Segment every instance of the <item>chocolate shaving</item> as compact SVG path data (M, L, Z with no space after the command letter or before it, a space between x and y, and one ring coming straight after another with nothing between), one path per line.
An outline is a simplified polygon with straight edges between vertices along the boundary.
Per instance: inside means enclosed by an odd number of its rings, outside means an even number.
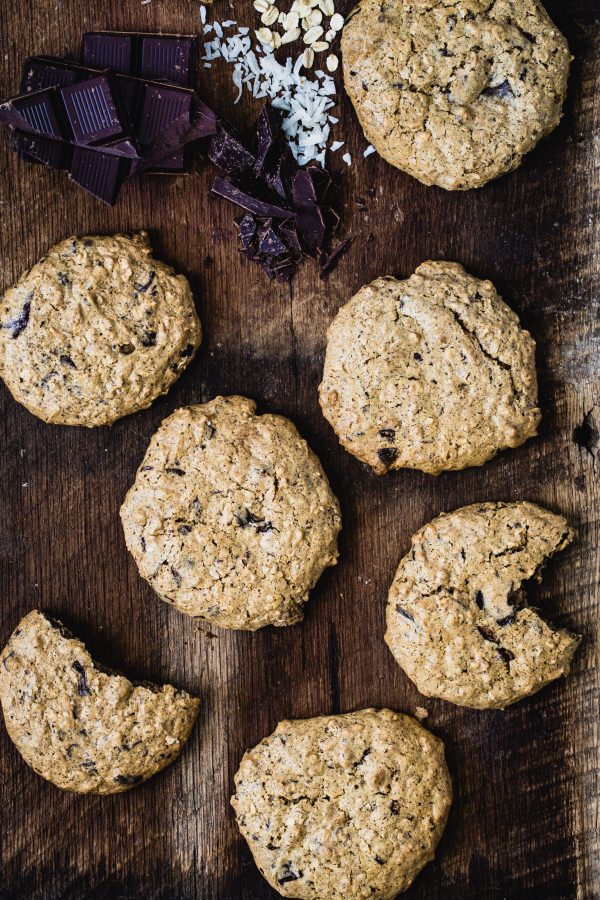
M342 255L348 251L352 243L353 238L346 238L338 243L331 253L321 262L320 271L320 277L324 278L336 267L338 262Z
M226 179L218 176L214 181L210 192L215 196L219 196L232 202L257 216L267 218L279 218L286 219L294 216L295 214L289 210L271 203L263 201L249 194Z

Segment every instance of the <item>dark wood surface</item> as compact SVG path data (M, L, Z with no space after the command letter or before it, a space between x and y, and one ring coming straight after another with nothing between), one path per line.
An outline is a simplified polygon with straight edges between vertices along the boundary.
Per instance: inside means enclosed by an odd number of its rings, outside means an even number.
M349 135L356 163L342 178L344 232L357 240L327 283L308 264L288 292L237 255L232 208L207 196L213 170L205 164L194 178L142 178L127 185L116 208L107 209L56 173L20 162L8 149L7 133L0 134L0 290L10 284L53 243L69 235L146 227L159 254L191 278L206 334L200 355L170 393L146 411L106 428L87 430L43 425L0 390L0 640L3 644L21 616L35 606L60 616L88 645L99 660L135 677L172 681L204 698L198 726L178 763L138 789L113 797L79 797L60 792L30 771L0 729L0 898L267 900L276 896L256 870L229 808L233 775L244 750L272 731L278 720L383 705L412 713L418 704L429 710L428 726L445 739L457 797L436 860L423 871L408 895L413 898L541 898L600 898L598 594L598 493L600 398L598 379L600 28L597 0L549 0L547 6L571 43L574 60L565 120L516 172L476 192L450 194L421 186L375 157L362 160L360 133L347 98L341 100L342 135ZM117 511L151 436L162 419L178 406L236 391L257 399L260 409L289 415L320 456L344 510L340 564L321 579L299 627L227 634L187 618L154 597L126 552ZM427 257L458 260L476 275L490 277L536 337L544 419L539 437L518 450L502 454L483 468L434 478L409 471L378 479L341 448L320 413L317 398L326 329L337 309L363 284L384 273L406 276ZM553 617L585 635L569 678L505 712L473 712L422 698L394 662L383 642L386 589L414 531L439 513L477 500L530 499L566 515L579 529L579 541L550 568L539 595ZM15 93L22 58L29 52L76 53L85 28L193 31L199 27L198 3L180 0L0 0L0 96ZM246 100L234 108L230 71L217 66L200 74L200 87L208 102L246 131L258 108ZM215 17L255 23L251 4L216 1Z

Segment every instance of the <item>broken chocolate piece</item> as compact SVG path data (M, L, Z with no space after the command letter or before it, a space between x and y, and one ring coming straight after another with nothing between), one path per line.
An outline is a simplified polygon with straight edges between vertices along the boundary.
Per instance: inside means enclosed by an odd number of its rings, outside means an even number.
M77 672L77 691L80 696L87 696L92 694L87 682L85 670L82 664L77 660L72 663L72 668Z
M482 91L482 96L490 96L502 98L506 98L514 95L508 80L506 80L495 86L489 86Z
M133 786L138 784L143 781L143 777L140 775L126 775L120 774L114 777L114 781L122 785L127 786Z
M287 861L284 865L280 875L277 878L278 883L282 885L286 883L300 879L303 875L302 870L297 873L293 871L292 864Z
M257 148L255 164L257 174L263 174L269 167L270 158L275 150L281 153L282 119L281 113L268 103L262 109L257 122Z
M391 466L398 456L398 450L392 446L387 448L382 448L377 451L377 455L379 459L383 464L387 466Z
M301 237L310 250L317 250L322 246L325 236L325 224L322 212L318 204L316 189L316 183L314 173L308 170L299 170L293 180L292 189L294 204L297 211L296 224Z
M208 155L210 160L229 175L244 173L252 170L255 164L255 158L243 145L233 132L224 128L222 124L218 124L215 135L211 139Z
M257 222L255 217L252 214L248 213L236 221L239 231L240 239L243 247L246 251L251 244L257 229Z
M8 329L12 332L10 336L13 340L17 338L27 326L29 321L32 295L29 295L25 301L22 310L18 316L18 317L6 323L3 323L1 327L5 329Z
M281 239L277 235L272 226L272 219L268 219L258 233L258 238L259 242L258 247L259 252L268 256L278 257L286 254L287 248Z
M278 218L287 219L292 218L295 214L289 210L271 203L260 200L252 196L225 179L217 176L214 181L210 192L215 195L231 201L247 211L264 218Z

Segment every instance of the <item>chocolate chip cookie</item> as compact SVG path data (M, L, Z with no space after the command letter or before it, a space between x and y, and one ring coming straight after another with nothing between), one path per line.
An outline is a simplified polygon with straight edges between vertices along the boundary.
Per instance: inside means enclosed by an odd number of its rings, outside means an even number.
M458 0L452 3L430 0L362 0L344 28L341 44L345 85L366 136L386 160L424 183L452 190L475 188L519 166L524 155L559 124L566 92L570 55L566 40L553 24L539 0Z
M564 519L530 502L475 504L440 516L421 529L412 539L412 548L399 565L388 599L386 642L401 667L424 695L439 697L459 705L477 708L503 708L539 690L567 672L580 637L546 622L541 610L530 607L526 589L540 577L545 563L573 540L574 534Z
M270 624L280 626L296 623L303 618L303 605L323 570L337 561L337 536L341 526L339 506L318 460L289 420L275 415L256 415L254 401L234 395L178 410L163 422L153 439L120 511L127 545L143 577L147 579L160 597L189 615L205 619L221 627L253 630Z
M432 859L445 825L453 796L442 742L410 717L386 710L366 709L354 713L280 722L274 733L245 754L235 778L236 792L232 800L239 827L264 877L282 896L307 900L358 900L366 897L389 900L408 887L424 865Z
M32 611L19 623L0 656L0 699L8 733L25 761L41 776L63 789L79 793L110 794L124 791L148 779L175 760L188 738L198 713L199 700L170 685L134 684L121 675L107 670L93 661L85 646L59 623L48 618L40 611Z
M0 300L0 375L16 400L45 422L68 425L99 426L149 406L160 394L166 393L193 357L201 341L201 329L188 281L165 264L153 258L147 234L143 231L131 237L123 235L70 238L52 247Z
M489 281L482 281L466 273L460 264L426 261L408 280L400 281L390 277L380 278L360 290L339 312L330 327L320 397L321 408L345 448L380 474L399 468L415 468L431 474L481 465L502 449L517 447L536 434L541 412L538 407L534 341Z

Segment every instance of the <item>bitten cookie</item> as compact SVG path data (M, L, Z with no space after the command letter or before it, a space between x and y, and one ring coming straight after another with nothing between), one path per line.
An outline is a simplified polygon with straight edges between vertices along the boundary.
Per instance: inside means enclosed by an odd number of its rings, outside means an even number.
M49 423L89 426L105 425L148 406L160 395L166 393L192 359L201 341L201 328L187 279L153 257L147 234L142 232L131 237L123 235L70 238L52 247L0 300L0 374L15 399L40 418Z
M307 900L358 900L365 897L390 900L408 887L424 865L432 859L445 825L453 796L442 742L422 727L415 719L386 710L367 709L349 714L280 722L274 733L245 754L235 778L236 792L232 799L239 827L263 876L282 896Z
M236 395L181 409L165 420L155 434L121 510L125 539L142 575L163 599L189 615L206 619L221 627L254 630L269 624L283 626L302 620L304 603L323 570L337 561L337 538L341 525L339 506L318 460L290 421L278 415L255 415L255 402Z
M134 684L121 675L105 669L94 662L83 644L60 624L33 610L18 625L0 656L0 699L8 733L25 761L40 775L60 788L79 793L109 794L124 791L148 779L175 760L188 738L198 713L199 700L170 685Z
M452 190L474 188L518 167L524 155L559 124L566 92L570 60L568 44L537 0L460 0L450 3L439 0L362 0L344 28L341 44L345 85L367 138L387 161L423 182Z
M459 263L424 262L406 282L383 277L362 288L339 312L329 329L323 377L319 392L321 408L345 448L382 475L391 469L414 468L431 474L485 464L500 449L519 446L536 433L539 420L534 341L490 283L468 275Z
M540 579L545 562L573 541L574 533L563 518L528 502L474 504L436 518L413 537L411 551L401 562L388 595L386 641L396 660L422 693L474 708L502 708L532 694L567 672L581 638L546 622L539 611L528 605L527 581Z

